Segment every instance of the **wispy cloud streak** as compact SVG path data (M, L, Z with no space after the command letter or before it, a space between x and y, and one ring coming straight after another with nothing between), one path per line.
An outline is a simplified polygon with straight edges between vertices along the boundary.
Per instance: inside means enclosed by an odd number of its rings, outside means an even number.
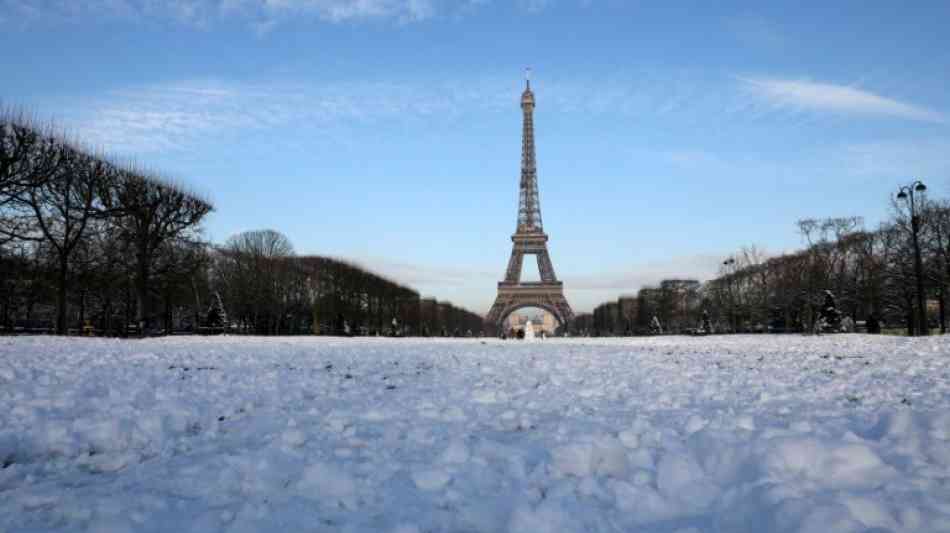
M722 259L722 255L693 255L673 257L668 260L651 262L631 266L627 271L599 273L596 275L572 279L570 287L573 291L606 291L613 294L626 293L635 293L642 287L657 285L661 280L670 278L707 280L715 275Z
M882 96L863 90L849 86L798 80L752 77L754 78L739 78L742 83L755 94L771 102L777 106L790 106L794 108L835 112L896 117L911 120L944 124L948 121L942 113Z
M74 111L64 117L69 126L91 142L121 153L150 153L189 148L240 131L249 132L303 125L329 130L380 124L450 125L464 118L491 113L510 113L522 88L515 76L488 73L466 79L386 81L352 80L316 84L288 79L256 83L215 80L196 80L132 87L108 92L70 106ZM701 123L702 127L726 127L737 123L807 121L806 110L825 111L825 115L887 117L947 124L941 113L851 88L804 82L785 82L767 78L743 78L741 90L736 90L734 79L687 72L630 71L627 75L595 80L538 80L539 113L580 114L640 121L654 119L682 124ZM752 90L759 98L749 98Z
M16 22L15 28L24 28L36 24L82 23L121 20L140 22L153 21L168 22L201 28L228 21L242 22L259 34L266 34L281 24L290 21L315 21L327 23L355 23L374 20L391 21L397 24L408 24L431 20L443 16L465 16L489 4L491 0L0 0L0 21L10 20ZM547 9L553 0L517 0L516 5L522 12L535 13ZM579 0L582 5L590 0Z
M517 79L483 75L471 80L367 81L341 81L319 84L293 82L246 83L212 80L197 80L133 87L112 91L70 107L79 110L66 117L71 127L91 142L121 153L147 153L191 148L194 143L235 132L287 127L299 124L328 128L389 122L411 123L415 121L448 123L476 113L509 113L517 103L521 87ZM610 114L641 116L647 114L666 115L680 112L693 101L691 85L676 84L672 89L653 82L648 85L617 80L593 85L571 82L538 82L544 109L561 113Z
M364 19L393 19L403 22L414 22L428 19L436 15L436 6L432 0L262 0L227 0L223 3L224 11L231 13L262 15L270 17L286 15L314 15L323 20L333 22L343 22Z
M201 140L236 133L306 124L311 127L330 127L345 124L370 124L381 121L401 121L426 120L437 116L441 120L451 120L467 110L484 108L515 100L508 87L498 86L493 90L475 90L453 84L430 84L426 86L383 82L339 82L317 86L296 83L250 84L209 81L191 81L180 83L132 88L112 92L77 107L80 111L66 117L70 127L90 142L116 152L137 154L187 149Z
M10 13L27 22L68 22L109 19L170 21L197 26L206 26L212 23L228 20L249 20L252 28L298 17L311 17L324 22L338 23L377 19L408 23L422 21L435 17L438 13L436 0L164 0L160 1L148 0L0 0L0 12ZM470 2L463 0L450 0L437 5L449 12L469 6Z

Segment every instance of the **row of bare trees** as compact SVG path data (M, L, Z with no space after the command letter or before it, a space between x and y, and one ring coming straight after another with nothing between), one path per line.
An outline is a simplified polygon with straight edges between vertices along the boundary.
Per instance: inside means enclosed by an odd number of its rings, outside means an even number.
M892 217L874 230L866 230L860 217L802 219L796 224L804 245L802 250L771 256L755 246L745 247L723 261L717 277L702 284L694 280L665 280L656 287L642 288L637 295L601 304L592 314L579 316L573 327L575 332L599 335L650 334L652 317L657 317L665 332L688 332L702 327L702 312L706 312L715 332L791 332L813 331L828 290L834 295L839 312L855 324L879 323L882 327L900 328L911 334L921 334L937 327L942 334L947 328L947 301L950 296L950 201L921 198L919 211L919 239L923 261L923 278L927 323L917 320L916 282L911 218L904 205L894 201Z
M481 328L480 316L445 302L420 298L417 292L346 261L317 256L298 256L287 237L273 230L249 231L232 237L219 247L201 240L201 222L213 208L209 201L175 184L127 165L121 165L67 140L50 128L39 127L22 115L5 110L0 113L0 332L32 331L79 332L110 335L147 334L208 330L269 334L334 333L447 334Z
M64 139L50 128L40 128L20 114L4 111L0 113L0 254L3 327L12 330L15 318L26 317L27 327L35 310L52 300L55 311L54 326L56 333L67 333L70 305L77 306L80 322L85 322L85 313L93 304L112 318L119 307L127 324L133 314L138 331L153 327L156 317L151 306L181 269L194 269L198 263L184 260L199 260L198 239L201 220L213 209L208 201L176 185L128 165L120 165Z
M221 247L214 249L210 272L210 285L223 299L231 329L260 334L318 334L447 335L477 327L474 333L480 332L482 320L480 316L446 302L424 299L414 290L346 261L320 256L297 256L288 238L272 229L246 232L233 236Z
M763 327L775 331L812 331L827 290L834 294L840 312L857 324L875 322L887 327L904 329L909 334L924 334L937 327L942 334L947 328L946 306L950 284L950 201L923 199L921 204L919 237L923 262L923 280L926 323L919 322L917 310L913 239L909 214L898 204L894 204L893 217L873 230L866 230L858 217L799 220L798 228L806 247L800 251L769 257L753 247L740 250L731 262L724 264L719 276L707 284L706 295L709 311L730 329L741 331Z

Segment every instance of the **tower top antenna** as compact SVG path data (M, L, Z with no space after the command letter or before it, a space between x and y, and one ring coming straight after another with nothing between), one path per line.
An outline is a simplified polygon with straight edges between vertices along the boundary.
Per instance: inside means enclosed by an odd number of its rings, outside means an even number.
M525 71L526 86L529 90L530 88L531 68L527 67Z

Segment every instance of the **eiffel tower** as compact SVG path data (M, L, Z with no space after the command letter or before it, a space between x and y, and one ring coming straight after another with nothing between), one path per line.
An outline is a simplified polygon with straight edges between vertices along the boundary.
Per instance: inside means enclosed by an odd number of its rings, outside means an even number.
M508 316L519 308L538 307L550 312L562 327L574 318L574 314L563 293L563 283L557 280L547 248L548 235L544 233L541 215L537 179L534 138L533 114L535 99L530 87L530 77L526 76L526 87L521 98L523 118L522 152L519 209L516 231L511 238L513 246L504 281L499 282L497 297L486 318L486 322L491 326L501 329ZM521 282L521 274L524 255L535 255L540 275L540 282Z

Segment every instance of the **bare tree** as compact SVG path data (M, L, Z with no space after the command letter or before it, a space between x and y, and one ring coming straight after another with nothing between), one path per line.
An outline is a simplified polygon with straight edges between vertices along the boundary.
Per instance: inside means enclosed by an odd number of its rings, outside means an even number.
M150 282L158 250L167 243L175 239L196 237L199 222L214 209L210 202L161 179L147 176L130 169L121 170L113 186L109 188L105 197L106 207L112 212L114 222L120 229L120 233L132 252L134 286L137 303L136 317L140 333L144 335L154 318L151 309L151 289Z
M945 333L947 329L947 301L950 291L950 201L944 200L928 200L924 202L921 212L922 225L925 230L921 236L922 246L927 257L926 274L928 282L935 290L938 303L939 325L941 333Z
M239 317L246 326L261 334L277 333L281 329L284 307L289 304L289 294L292 290L295 267L289 260L295 254L292 244L286 236L274 230L258 230L246 232L230 237L226 243L218 262L219 277L224 283L223 290L228 296L228 300L234 303L233 314Z
M53 173L47 175L38 173L9 200L12 207L20 211L13 224L0 230L10 237L21 240L47 243L55 254L56 266L56 331L60 334L67 333L66 314L66 299L69 288L70 262L74 252L85 237L90 221L102 213L99 196L111 174L112 167L102 160L88 155L64 143L56 145L55 165L45 167Z
M65 160L72 152L59 137L46 133L35 127L23 114L0 109L0 244L32 232L34 221L32 211L24 201L24 195L29 189L39 187L58 173Z

